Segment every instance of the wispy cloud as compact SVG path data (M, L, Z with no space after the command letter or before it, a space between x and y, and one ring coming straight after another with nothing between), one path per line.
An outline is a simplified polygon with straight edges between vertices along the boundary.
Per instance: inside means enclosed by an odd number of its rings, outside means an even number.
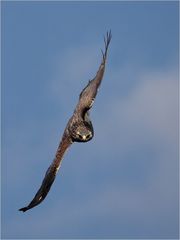
M104 136L112 137L114 140L113 144L123 145L123 149L130 147L130 144L136 144L136 139L142 142L151 138L152 141L174 145L177 139L178 113L178 76L174 72L158 73L154 73L150 73L139 75L139 80L134 88L132 89L123 96L117 94L107 101L106 108L101 108L95 122L100 133L97 137L100 142L107 138Z

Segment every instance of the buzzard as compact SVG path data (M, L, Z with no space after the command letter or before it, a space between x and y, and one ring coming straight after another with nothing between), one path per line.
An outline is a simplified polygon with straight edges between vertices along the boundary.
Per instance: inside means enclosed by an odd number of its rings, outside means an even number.
M62 139L60 143L56 152L55 157L52 163L47 170L45 176L39 189L33 199L29 204L29 205L18 210L24 212L38 205L44 200L48 193L55 179L57 173L60 167L62 159L66 151L70 146L74 142L86 142L90 141L93 137L94 133L93 126L89 116L89 111L93 104L99 87L101 83L104 74L108 47L111 40L112 35L110 30L104 38L105 49L104 53L101 49L102 55L102 60L96 75L94 79L90 80L86 87L82 91L79 96L79 100L77 105L72 116L69 120L63 134Z

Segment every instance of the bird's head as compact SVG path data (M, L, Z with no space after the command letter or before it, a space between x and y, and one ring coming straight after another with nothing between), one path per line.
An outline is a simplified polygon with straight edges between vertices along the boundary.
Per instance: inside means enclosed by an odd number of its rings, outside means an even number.
M73 141L78 142L85 142L90 141L93 137L93 131L86 123L85 125L82 121L82 123L78 124L73 130L71 133Z

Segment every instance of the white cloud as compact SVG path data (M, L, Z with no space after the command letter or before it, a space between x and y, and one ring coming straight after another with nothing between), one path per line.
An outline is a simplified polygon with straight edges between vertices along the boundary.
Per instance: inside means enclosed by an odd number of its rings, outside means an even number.
M142 74L139 78L139 81L134 88L130 90L131 91L124 96L118 95L106 100L108 102L105 110L105 108L99 111L95 116L96 117L95 122L98 133L97 136L99 143L105 139L106 143L108 138L112 139L111 144L127 150L131 146L135 144L142 143L142 141L150 139L156 143L170 144L171 146L176 143L177 139L178 115L178 80L174 73L167 72L167 73Z

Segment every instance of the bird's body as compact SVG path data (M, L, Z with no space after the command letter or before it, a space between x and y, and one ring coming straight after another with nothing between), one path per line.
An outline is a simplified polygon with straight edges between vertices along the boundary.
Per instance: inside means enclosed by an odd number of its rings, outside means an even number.
M85 142L89 141L93 138L94 134L93 126L89 117L89 111L92 106L96 96L97 92L102 80L105 68L108 47L111 39L111 32L107 33L106 38L104 38L105 46L105 52L102 52L103 58L95 78L90 81L80 94L78 103L71 118L69 120L63 134L62 139L60 143L56 152L55 157L52 163L46 172L44 179L38 191L33 199L28 206L20 209L19 210L24 212L34 207L39 204L44 200L50 189L55 179L57 171L58 171L63 157L66 151L70 146L74 142Z

